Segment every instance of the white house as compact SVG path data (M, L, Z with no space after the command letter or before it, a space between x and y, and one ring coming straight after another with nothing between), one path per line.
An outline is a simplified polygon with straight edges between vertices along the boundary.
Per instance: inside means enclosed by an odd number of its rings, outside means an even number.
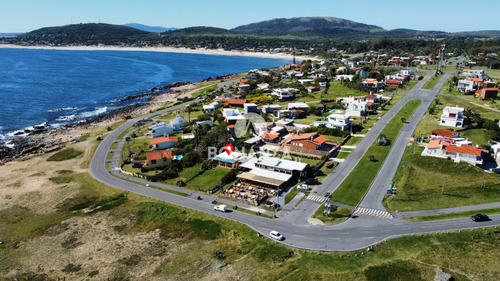
M149 130L146 134L146 136L153 137L157 137L162 136L166 134L171 134L180 132L179 131L179 129L174 126L170 124L159 123L148 127L148 131Z
M273 114L275 115L280 109L281 111L281 106L279 105L263 105L262 108L262 112L266 114Z
M213 102L207 105L203 105L203 111L207 113L211 113L215 111L218 107L219 106L218 102Z
M332 114L327 117L327 121L314 121L311 125L316 127L323 124L327 127L332 128L336 128L341 130L344 131L349 129L352 123L352 120L351 120L349 115L343 114Z
M305 110L309 109L309 106L305 103L301 102L298 102L294 103L288 103L288 110L297 109L301 109Z
M474 81L469 80L465 79L461 80L458 80L457 89L460 92L466 92L473 91L474 89Z
M481 69L465 69L464 71L463 69L463 74L464 74L466 78L485 78L485 71Z
M335 77L337 81L346 80L352 81L354 75L348 75L342 74L344 75L336 75L336 77Z
M436 139L430 141L422 153L422 156L428 156L446 159L448 158L453 159L456 163L464 161L473 165L481 165L483 162L482 153L481 149L473 146L461 144L452 144L448 142Z
M405 70L401 70L399 73L400 75L405 76L412 76L413 74L414 73L410 70L404 69Z
M236 123L237 120L244 120L245 118L239 111L238 109L224 108L222 111L222 115L225 119L225 121L232 124Z
M178 141L178 137L174 136L168 136L170 137L165 137L155 138L149 141L151 145L153 150L161 150L170 148L175 146Z
M199 126L208 125L211 127L215 126L214 125L214 121L212 120L206 120L204 121L197 121L195 125L195 126Z
M346 114L352 116L360 117L361 116L366 116L367 114L367 102L363 101L360 99L352 99L354 100L344 103L346 107Z
M177 115L174 119L170 120L170 125L174 126L175 127L179 130L182 127L184 127L188 125L188 123L185 117L181 115Z
M441 116L439 125L443 126L456 127L462 127L463 125L463 119L464 121L463 114L464 108L458 107L453 107L447 106L443 108L443 112Z
M284 88L282 89L274 89L271 93L271 95L277 96L280 100L286 99L290 99L294 98L294 93L298 91L297 89L291 88Z

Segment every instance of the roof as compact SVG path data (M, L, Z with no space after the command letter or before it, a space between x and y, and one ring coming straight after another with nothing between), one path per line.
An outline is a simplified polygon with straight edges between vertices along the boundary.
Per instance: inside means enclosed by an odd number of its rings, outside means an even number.
M152 139L150 142L151 145L157 144L165 142L175 141L176 142L178 141L178 137L174 136L169 136L171 137L163 137Z
M431 140L427 146L427 148L431 149L432 148L440 148L441 146L441 140Z
M253 144L258 142L261 141L261 138L257 136L256 136L254 137L253 137L245 141L244 142L244 143L249 144Z
M264 166L277 168L290 171L293 170L299 171L303 171L308 165L307 163L298 162L290 160L283 159L275 157L261 157L256 160L255 164L259 164Z
M295 134L293 134L287 138L286 139L287 141L298 140L309 139L307 138L313 137L318 134L315 132L311 132L313 133L304 133L299 135Z
M285 174L262 169L255 168L249 172L245 172L236 176L239 178L245 179L261 183L268 184L274 186L280 186L291 178L293 174Z
M433 130L432 133L434 135L439 135L445 137L450 137L454 136L459 135L459 133L452 130L446 129L435 129L437 130Z
M263 136L261 137L264 139L274 139L278 138L280 134L278 133L267 133Z
M235 128L235 125L234 125L230 124L232 125L227 125L227 128Z
M227 102L227 104L232 105L242 105L246 103L248 101L245 99L229 99Z
M451 146L447 146L442 150L445 151L457 153L466 154L470 155L481 156L481 154L482 150L478 148L472 146L466 145L457 146L449 145Z
M158 160L164 158L168 158L172 159L173 158L172 153L172 151L157 151L153 152L147 152L147 160Z
M389 84L401 84L402 82L402 80L396 79L389 79L384 83Z
M484 88L480 90L484 92L489 91L497 91L497 93L499 89L495 87L491 87L487 88Z
M315 142L319 144L325 143L325 142L329 140L325 137L320 135L321 136L319 136L312 140Z
M370 94L366 96L366 99L376 99L377 97L377 96Z

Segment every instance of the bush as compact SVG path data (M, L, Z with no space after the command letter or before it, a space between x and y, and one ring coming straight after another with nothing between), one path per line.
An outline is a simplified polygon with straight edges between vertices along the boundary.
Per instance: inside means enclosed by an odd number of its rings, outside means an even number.
M72 159L78 157L78 156L83 154L83 152L84 151L76 150L73 148L67 148L56 153L47 159L47 161L62 161Z

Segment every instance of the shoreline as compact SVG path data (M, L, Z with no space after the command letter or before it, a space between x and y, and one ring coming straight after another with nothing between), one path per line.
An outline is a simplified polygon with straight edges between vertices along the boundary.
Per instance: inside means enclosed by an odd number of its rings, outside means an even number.
M108 46L62 46L58 47L54 46L39 45L31 46L24 46L12 44L0 44L0 48L33 49L60 50L94 51L136 51L157 52L180 53L200 54L211 55L243 56L250 57L263 58L286 59L293 60L293 54L283 53L260 52L238 51L229 51L221 49L206 49L202 48L192 49L183 47L179 48L167 46L156 47L134 47ZM310 60L320 60L320 58L314 56L300 55L295 56L297 61Z

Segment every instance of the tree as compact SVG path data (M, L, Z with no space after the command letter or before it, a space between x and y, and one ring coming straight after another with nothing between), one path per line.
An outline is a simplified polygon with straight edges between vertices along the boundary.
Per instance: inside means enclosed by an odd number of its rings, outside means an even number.
M375 162L374 161L376 160L374 155L368 155L368 157L369 161Z
M402 117L401 116L401 121L402 123L406 123L406 118Z

